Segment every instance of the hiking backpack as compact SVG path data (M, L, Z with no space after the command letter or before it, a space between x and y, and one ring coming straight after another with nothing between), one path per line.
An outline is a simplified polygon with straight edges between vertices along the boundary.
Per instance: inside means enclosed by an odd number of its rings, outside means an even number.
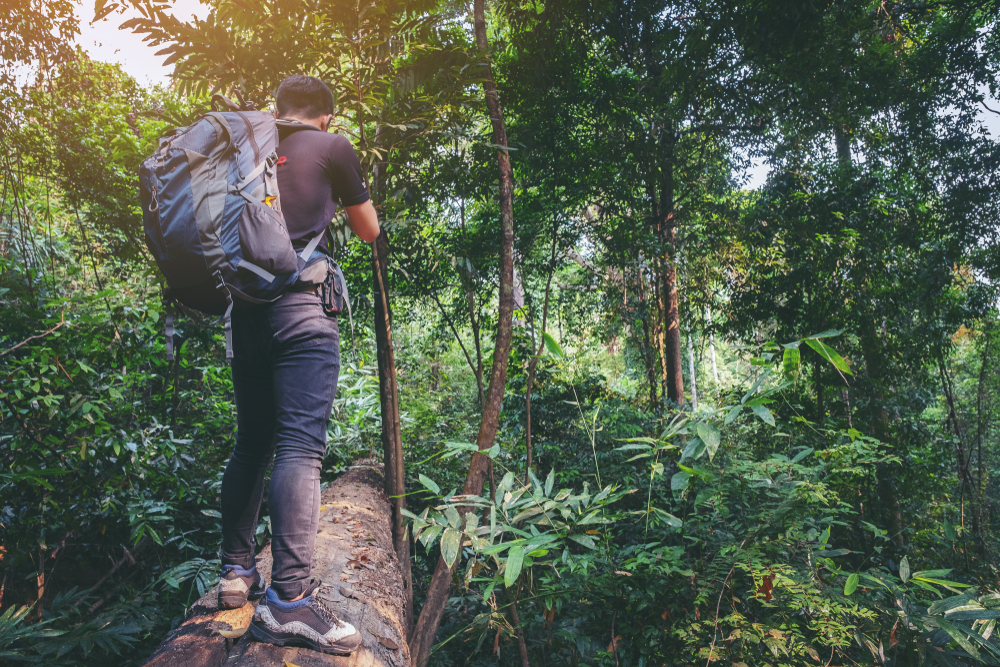
M190 126L175 129L159 139L158 150L140 166L140 195L147 246L167 281L166 345L168 358L173 360L173 301L211 315L222 315L225 327L226 359L232 360L231 316L233 309L274 302L296 282L323 283L328 270L326 255L317 249L323 233L316 235L299 253L293 248L281 210L276 173L278 135L277 122L270 113L238 105L217 94L212 103L223 102L231 111L206 113Z

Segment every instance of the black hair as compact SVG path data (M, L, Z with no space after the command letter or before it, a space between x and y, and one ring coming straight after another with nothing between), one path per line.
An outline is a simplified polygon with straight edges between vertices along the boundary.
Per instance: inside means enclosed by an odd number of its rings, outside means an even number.
M315 118L325 114L333 114L335 105L334 95L326 83L316 77L301 75L293 75L284 79L279 86L276 95L276 105L279 117L286 117L292 115L307 118Z

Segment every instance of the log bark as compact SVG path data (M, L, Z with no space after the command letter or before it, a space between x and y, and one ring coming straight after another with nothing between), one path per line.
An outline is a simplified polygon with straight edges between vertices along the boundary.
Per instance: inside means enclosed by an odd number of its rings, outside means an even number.
M189 667L243 667L292 663L300 667L321 666L344 667L410 667L411 661L406 639L405 592L393 543L390 502L384 492L384 468L372 458L357 462L322 493L320 527L313 559L313 574L324 581L316 594L363 632L363 647L349 656L327 655L304 648L278 647L253 641L248 634L229 640L219 632L246 629L252 618L257 603L249 602L240 609L222 611L217 608L217 591L215 587L192 606L182 624L167 636L146 663L145 667L164 667L182 665ZM258 555L258 568L269 580L271 567L270 545Z

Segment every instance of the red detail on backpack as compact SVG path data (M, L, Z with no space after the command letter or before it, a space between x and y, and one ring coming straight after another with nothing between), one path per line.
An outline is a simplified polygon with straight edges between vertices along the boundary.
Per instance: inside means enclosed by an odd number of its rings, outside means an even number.
M285 156L280 156L276 164L277 166L281 166L287 163L287 157Z

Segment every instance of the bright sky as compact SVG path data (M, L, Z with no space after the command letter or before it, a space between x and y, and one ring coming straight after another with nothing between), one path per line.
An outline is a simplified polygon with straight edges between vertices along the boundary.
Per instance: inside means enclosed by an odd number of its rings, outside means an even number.
M134 34L128 30L118 30L118 26L126 20L141 16L137 11L133 10L122 13L113 13L95 24L90 23L94 17L93 2L85 0L77 8L81 31L78 42L95 60L120 63L123 69L142 83L166 84L172 67L162 67L162 63L168 56L153 56L161 47L151 47L142 40L142 36ZM183 20L188 19L193 15L203 18L208 15L208 7L195 0L174 0L172 14Z
M142 83L166 84L172 68L161 66L167 56L153 56L159 48L151 47L143 41L141 36L125 31L118 30L118 24L140 15L135 10L122 14L114 13L95 24L91 25L94 14L92 2L86 1L77 7L77 14L80 19L81 33L78 42L93 58L107 62L117 62L130 74ZM183 20L194 15L203 19L208 13L208 7L195 0L173 0L173 13ZM743 187L753 189L761 186L766 179L768 168L761 162L748 169L749 182ZM981 117L993 137L1000 135L1000 116L982 109ZM986 104L1000 111L1000 102L989 97L987 92Z

